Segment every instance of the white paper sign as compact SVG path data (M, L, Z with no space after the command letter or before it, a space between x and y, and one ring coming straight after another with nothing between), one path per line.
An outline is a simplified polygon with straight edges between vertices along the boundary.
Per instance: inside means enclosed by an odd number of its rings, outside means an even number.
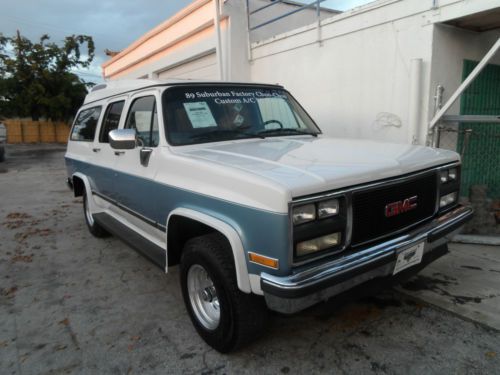
M216 127L217 124L209 107L206 102L188 102L184 103L184 107L191 123L193 128L197 128Z

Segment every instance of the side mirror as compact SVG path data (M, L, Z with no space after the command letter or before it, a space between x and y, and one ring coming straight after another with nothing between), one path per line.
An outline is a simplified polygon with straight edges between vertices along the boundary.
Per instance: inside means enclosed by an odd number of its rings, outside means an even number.
M136 129L116 129L109 132L109 138L110 146L114 149L123 150L130 149L134 149L136 146Z

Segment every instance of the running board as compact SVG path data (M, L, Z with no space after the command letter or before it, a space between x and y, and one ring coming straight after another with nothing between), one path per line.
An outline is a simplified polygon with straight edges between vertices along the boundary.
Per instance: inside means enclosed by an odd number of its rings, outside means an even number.
M166 265L166 251L131 229L106 213L97 213L93 215L95 221L108 231L117 237L161 268L164 272Z

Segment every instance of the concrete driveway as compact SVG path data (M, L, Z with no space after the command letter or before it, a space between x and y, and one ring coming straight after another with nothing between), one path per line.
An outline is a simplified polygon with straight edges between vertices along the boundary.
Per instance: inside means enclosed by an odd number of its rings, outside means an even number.
M65 185L63 150L60 146L9 146L7 150L8 161L0 165L0 374L159 374L170 373L231 374L235 373L284 374L340 373L435 374L495 374L500 370L500 334L486 321L465 317L459 312L448 312L445 305L436 307L440 292L428 299L420 287L387 291L350 303L330 301L293 316L274 315L268 331L262 339L234 354L222 355L209 348L197 335L184 308L178 282L177 267L166 274L115 238L100 240L89 235L83 219L81 199L75 199ZM440 278L452 277L459 281L467 269L448 267ZM500 274L489 271L476 288L486 287L483 283L498 282ZM498 307L498 299L492 298L492 308ZM480 310L481 303L471 301Z

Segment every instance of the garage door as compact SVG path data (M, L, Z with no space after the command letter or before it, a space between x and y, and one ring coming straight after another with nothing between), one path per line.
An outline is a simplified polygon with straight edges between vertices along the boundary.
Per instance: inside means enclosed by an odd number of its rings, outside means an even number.
M160 79L176 78L185 79L219 79L218 65L215 52L213 53L190 61L159 73L158 75Z

